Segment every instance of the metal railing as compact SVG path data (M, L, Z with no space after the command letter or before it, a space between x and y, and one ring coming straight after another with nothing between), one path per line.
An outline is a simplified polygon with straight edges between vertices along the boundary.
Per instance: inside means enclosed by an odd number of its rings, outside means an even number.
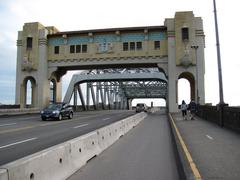
M228 106L222 107L222 120L221 117L221 107L217 106L208 106L204 105L206 106L198 106L197 116L198 116L203 119L217 124L223 127L225 127L231 129L235 131L240 132L240 107L230 107Z

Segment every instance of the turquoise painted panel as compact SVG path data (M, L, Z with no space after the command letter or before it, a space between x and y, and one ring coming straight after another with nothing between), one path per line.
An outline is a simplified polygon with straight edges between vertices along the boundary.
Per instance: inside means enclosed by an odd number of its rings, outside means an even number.
M67 44L70 45L75 45L79 44L88 43L90 39L89 37L68 37L67 40ZM54 38L49 38L48 40L48 44L54 46L59 46L64 44L64 39L60 37L52 37Z
M117 36L115 35L95 35L94 38L94 42L97 43L115 42L117 41Z
M57 37L53 37L55 38L49 38L48 40L48 44L54 46L59 46L63 44L64 44L63 38Z
M90 39L88 36L83 36L81 37L68 37L68 42L67 40L68 45L76 45L80 44L87 43L91 40Z
M164 32L150 32L149 34L149 38L148 39L153 41L158 40L165 40L166 38L166 36Z
M134 42L139 41L144 41L145 37L144 33L129 33L127 34L121 34L121 41L123 42L125 42L136 41Z

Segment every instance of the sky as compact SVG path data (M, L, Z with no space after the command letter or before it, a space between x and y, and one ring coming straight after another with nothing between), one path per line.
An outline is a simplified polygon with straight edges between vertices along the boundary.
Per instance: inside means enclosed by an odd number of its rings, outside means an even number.
M61 31L68 31L94 29L108 28L127 27L163 25L165 18L173 18L176 11L193 11L194 15L202 18L203 20L206 46L205 51L205 99L206 103L218 104L219 100L218 75L217 66L216 43L214 22L213 1L209 0L169 0L165 1L159 0L122 0L120 1L112 0L16 0L0 0L0 94L0 103L9 104L14 104L15 100L16 59L17 50L16 43L18 31L22 29L25 22L39 22L45 26L55 26ZM236 106L240 105L240 84L237 80L240 75L240 60L238 56L240 37L237 32L240 28L240 22L238 18L240 16L239 7L236 0L222 1L216 0L221 54L223 85L224 101L231 106ZM71 78L72 73L68 73L63 79L63 92L64 94ZM180 93L182 99L187 98L183 89ZM185 82L180 83L185 84Z

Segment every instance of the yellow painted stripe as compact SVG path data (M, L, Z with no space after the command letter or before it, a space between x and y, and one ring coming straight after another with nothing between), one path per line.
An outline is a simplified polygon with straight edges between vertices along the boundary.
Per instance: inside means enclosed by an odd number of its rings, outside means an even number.
M192 158L190 153L187 148L187 147L184 142L182 137L173 119L171 114L169 112L169 116L173 125L179 140L185 154L187 158L188 162L190 165L192 171L195 177L193 177L197 180L202 180L201 176L198 169L197 168Z

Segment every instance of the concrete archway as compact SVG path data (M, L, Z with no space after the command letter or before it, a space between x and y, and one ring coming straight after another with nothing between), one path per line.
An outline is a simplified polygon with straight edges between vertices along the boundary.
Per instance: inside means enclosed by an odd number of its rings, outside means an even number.
M196 90L195 86L195 82L194 75L192 73L188 72L184 72L180 74L178 78L178 82L180 78L181 79L185 79L188 80L188 81L190 85L190 100L193 99L196 101L195 96L196 98L195 94ZM178 90L177 91L178 93Z
M57 83L55 79L51 79L50 82L50 101L49 99L50 103L55 103L56 101L56 94L57 86L56 88L57 84Z
M26 77L23 81L21 89L21 97L20 106L25 108L32 107L36 107L36 93L37 95L36 90L36 82L35 78L31 77L33 76L30 76ZM31 104L27 105L27 100L28 96L27 98L28 91L27 86L28 82L30 82L31 92L31 96L30 103Z

